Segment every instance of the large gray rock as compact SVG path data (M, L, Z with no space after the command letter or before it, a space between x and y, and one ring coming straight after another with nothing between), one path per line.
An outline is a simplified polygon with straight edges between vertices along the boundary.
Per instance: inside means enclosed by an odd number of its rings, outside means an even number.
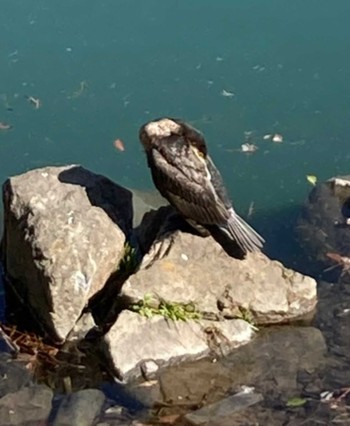
M163 258L152 263L151 267L142 269L128 279L122 289L122 295L135 303L143 300L145 295L152 296L155 304L160 300L182 303L193 303L199 311L219 317L224 316L228 318L243 317L247 316L257 324L268 324L289 321L305 315L313 311L317 300L315 280L292 270L285 268L280 262L270 260L263 254L250 254L243 260L238 260L227 255L218 243L214 241L211 237L205 238L182 232L176 232L170 237L172 241L162 243L167 247L166 254Z
M286 268L279 262L270 260L263 254L249 254L244 261L230 257L212 237L204 238L187 232L177 231L169 233L174 215L170 208L164 208L146 216L141 225L138 236L142 247L148 249L139 270L124 283L120 295L122 302L128 301L129 305L146 303L146 308L150 307L156 310L165 302L175 305L181 304L193 307L204 319L197 321L168 321L158 315L149 318L127 311L123 312L104 338L104 350L120 378L127 380L156 365L161 366L177 361L192 358L198 358L216 349L219 354L227 353L232 348L248 342L254 334L252 328L247 322L236 320L240 318L259 324L270 324L294 320L312 312L316 304L316 282L311 278ZM148 244L153 238L154 244Z
M132 224L131 192L102 177L78 166L50 167L33 170L21 175L13 177L6 181L3 187L3 194L5 214L3 253L5 271L15 286L17 291L29 304L53 339L64 340L74 325L90 297L100 290L117 267L122 256L126 233L130 231Z
M233 348L249 342L254 335L254 330L248 323L242 320L221 321L217 322L204 320L196 321L192 320L184 321L169 321L157 314L151 318L147 318L139 314L128 311L123 311L116 322L103 338L102 347L104 349L106 358L110 361L112 368L120 379L127 380L140 376L149 361L155 366L154 371L159 367L172 363L201 357L216 349L222 353Z

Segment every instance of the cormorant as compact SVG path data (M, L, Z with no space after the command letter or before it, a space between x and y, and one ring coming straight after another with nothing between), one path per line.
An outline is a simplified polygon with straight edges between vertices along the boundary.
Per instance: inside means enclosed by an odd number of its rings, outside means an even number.
M177 211L185 219L190 223L200 225L209 231L215 237L213 231L225 234L230 240L235 242L244 255L248 252L260 251L264 242L262 237L236 213L228 197L221 175L208 154L205 139L200 132L185 122L178 119L163 118L147 123L141 126L139 136L145 150L155 186Z

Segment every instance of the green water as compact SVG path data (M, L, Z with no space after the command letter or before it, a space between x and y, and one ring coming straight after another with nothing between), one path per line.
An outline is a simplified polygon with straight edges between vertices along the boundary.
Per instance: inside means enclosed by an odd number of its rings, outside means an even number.
M288 224L311 188L305 176L312 173L322 180L337 174L349 173L350 92L350 32L349 28L350 4L348 0L327 1L237 0L136 1L132 0L59 0L0 0L0 121L13 125L13 129L0 132L0 181L33 168L53 164L77 163L131 187L149 189L153 187L138 139L138 127L149 119L165 115L180 117L191 122L205 133L211 154L222 173L238 211L245 216L252 201L255 209L250 220L270 242L272 252L280 252L276 223ZM253 130L259 147L256 153L249 155L237 151L244 142L244 132ZM285 139L281 145L261 140L265 133L281 133ZM126 150L119 153L111 143L117 138L123 138ZM28 102L26 95L41 99L42 106L38 109ZM221 96L223 90L234 93L232 97Z

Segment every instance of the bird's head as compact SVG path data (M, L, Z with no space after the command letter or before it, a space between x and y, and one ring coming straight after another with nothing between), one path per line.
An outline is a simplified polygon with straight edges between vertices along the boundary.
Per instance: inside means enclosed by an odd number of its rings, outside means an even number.
M207 147L203 135L198 130L186 123L178 119L166 118L162 118L145 124L141 127L139 134L140 139L146 151L146 152L152 149L157 149L168 144L175 143L188 146L195 149L198 153L200 155L205 158L207 155Z

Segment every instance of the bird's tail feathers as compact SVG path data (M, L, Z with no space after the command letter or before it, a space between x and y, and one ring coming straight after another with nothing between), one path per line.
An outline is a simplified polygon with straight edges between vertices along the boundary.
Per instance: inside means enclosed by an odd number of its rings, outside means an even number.
M233 238L244 252L259 252L261 249L265 240L246 222L232 209L231 214L226 226L220 228L223 230L232 238Z

